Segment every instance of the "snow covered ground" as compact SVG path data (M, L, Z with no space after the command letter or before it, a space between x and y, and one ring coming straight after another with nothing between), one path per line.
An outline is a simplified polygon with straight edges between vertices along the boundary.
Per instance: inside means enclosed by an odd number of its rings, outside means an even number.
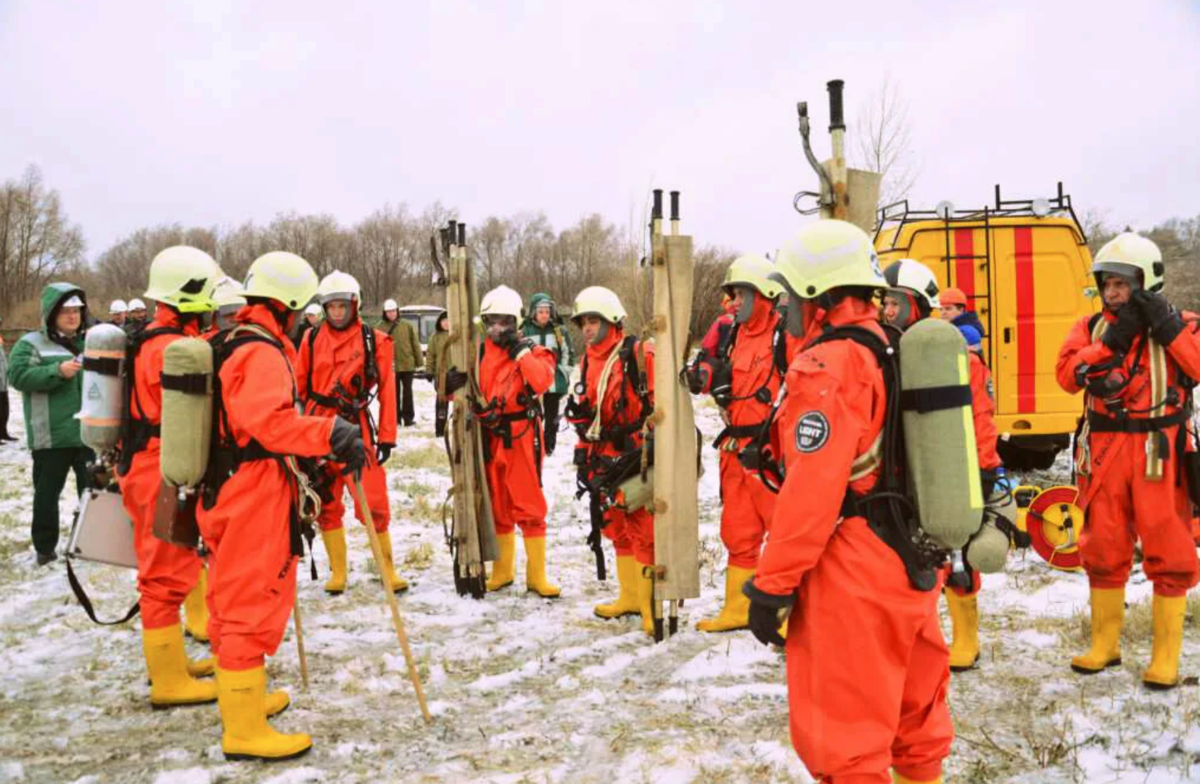
M810 781L789 744L783 655L758 645L747 632L702 636L691 624L718 609L723 587L715 451L706 448L700 492L703 598L684 607L685 631L659 646L642 637L636 620L601 621L590 610L616 590L595 580L585 507L575 500L569 431L545 466L545 487L550 510L550 574L564 589L560 601L542 600L514 586L479 602L455 595L441 527L441 503L450 480L440 444L432 438L433 395L423 383L418 392L418 426L405 432L389 467L398 566L413 586L400 602L436 722L423 725L359 524L350 521L351 585L346 595L329 598L302 568L301 597L312 687L302 691L292 633L268 665L276 686L289 689L294 705L274 722L283 730L311 732L316 748L301 760L272 766L223 761L216 706L150 711L137 625L102 627L91 624L70 593L61 561L39 570L29 543L31 488L29 457L23 443L0 446L0 775L0 782L370 782L713 782ZM981 598L983 661L980 669L953 678L950 698L959 735L947 767L947 781L1174 782L1200 776L1200 699L1194 684L1163 695L1144 691L1137 678L1149 655L1148 584L1139 569L1132 578L1124 667L1088 679L1071 674L1066 662L1086 641L1087 585L1082 575L1051 571L1033 554L1012 556L1008 574L987 576ZM82 563L79 570L103 616L116 617L136 598L132 572ZM1200 630L1190 613L1183 669L1192 674L1200 661ZM720 428L715 407L699 403L700 425L709 438ZM76 502L64 495L62 546ZM19 397L13 393L13 433L21 433ZM206 647L188 640L192 657L204 655Z

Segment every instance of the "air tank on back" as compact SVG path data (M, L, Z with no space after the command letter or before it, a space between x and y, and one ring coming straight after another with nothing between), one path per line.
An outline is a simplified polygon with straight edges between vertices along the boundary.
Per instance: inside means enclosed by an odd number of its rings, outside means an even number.
M86 332L84 352L81 410L78 415L83 443L99 454L115 448L119 440L125 388L124 369L127 336L123 329L111 324L96 324Z

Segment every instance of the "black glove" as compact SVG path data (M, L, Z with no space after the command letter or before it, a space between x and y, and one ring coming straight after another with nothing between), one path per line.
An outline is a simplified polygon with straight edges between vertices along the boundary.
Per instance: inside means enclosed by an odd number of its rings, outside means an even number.
M530 338L522 336L516 338L506 347L510 358L515 360L523 351L532 350L535 344Z
M450 368L446 371L445 378L445 394L449 395L466 386L468 379L467 373L460 371L455 368Z
M330 449L336 461L345 465L341 474L359 473L366 462L366 452L360 428L339 416L335 416L333 429L330 438Z
M378 464L382 465L386 463L395 447L395 444L385 443L379 443L377 447L376 455Z
M773 644L783 646L786 640L779 634L779 628L786 619L794 604L795 594L783 596L763 592L755 587L752 579L743 585L741 592L751 600L749 615L749 627L754 636L765 645Z
M1120 308L1116 322L1109 325L1100 341L1115 354L1127 354L1135 337L1142 332L1145 326L1142 319L1141 310L1130 303Z
M1140 312L1142 319L1149 329L1153 339L1161 345L1168 346L1185 327L1181 316L1160 293L1138 289L1132 293L1130 304L1135 305Z

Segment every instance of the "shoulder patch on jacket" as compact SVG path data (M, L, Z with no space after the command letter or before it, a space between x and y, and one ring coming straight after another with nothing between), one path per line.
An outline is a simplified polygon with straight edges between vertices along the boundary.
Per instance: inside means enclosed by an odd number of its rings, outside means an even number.
M795 430L795 443L797 450L803 453L811 453L820 450L828 441L830 434L830 423L823 412L814 410L807 412L799 417Z

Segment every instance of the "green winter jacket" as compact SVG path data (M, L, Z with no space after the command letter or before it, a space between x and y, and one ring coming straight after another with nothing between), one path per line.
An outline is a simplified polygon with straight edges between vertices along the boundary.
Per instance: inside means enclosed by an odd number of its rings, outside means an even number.
M402 317L398 316L394 323L381 318L376 328L388 335L392 339L394 371L399 372L413 372L423 365L424 361L416 329Z
M445 352L444 346L449 341L449 332L441 329L440 323L445 313L438 318L438 326L435 332L431 337L427 345L426 358L426 370L436 385L439 379L446 371L449 361L449 356L442 356Z
M550 297L544 293L537 293L531 297L526 311L528 315L521 327L523 334L538 344L550 349L556 357L555 385L549 392L559 395L565 394L568 390L568 382L571 372L571 368L576 362L575 353L563 324L563 320ZM551 307L551 317L546 326L540 326L532 319L536 308L541 302L549 302Z
M39 331L26 334L14 346L9 359L8 380L22 395L28 445L31 450L82 446L79 421L75 416L81 410L83 373L79 372L71 379L65 379L58 373L58 365L83 353L84 339L82 331L70 340L53 332L52 324L60 304L76 293L86 302L83 291L70 283L51 283L44 288L41 297L41 326Z

